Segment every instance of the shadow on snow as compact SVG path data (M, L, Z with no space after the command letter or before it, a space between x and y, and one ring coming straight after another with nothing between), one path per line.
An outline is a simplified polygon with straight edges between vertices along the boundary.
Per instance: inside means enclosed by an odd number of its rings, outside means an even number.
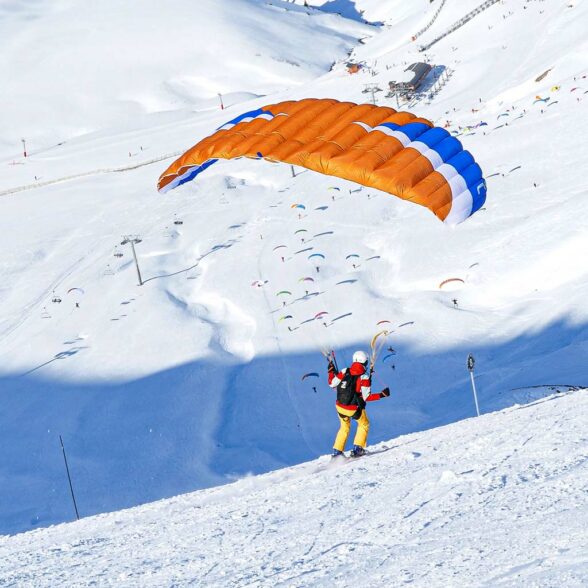
M0 376L0 447L0 533L14 533L73 519L73 513L58 435L63 436L81 517L119 509L226 482L251 473L256 474L309 460L329 452L338 424L334 409L334 393L326 384L326 364L319 351L278 357L258 357L247 364L205 360L189 363L127 382L98 381L77 383L44 379L42 367L30 374ZM368 406L371 423L370 444L472 417L475 412L465 360L470 351L476 356L476 377L481 412L493 411L548 395L553 390L527 387L548 384L588 385L585 359L588 346L588 325L573 325L563 321L504 342L481 341L476 345L465 345L433 353L420 353L395 341L396 357L378 367L373 386L377 391L389 384L393 396ZM358 345L337 350L340 364L347 362ZM77 360L75 354L48 358L48 362ZM320 372L321 378L300 379L305 372Z

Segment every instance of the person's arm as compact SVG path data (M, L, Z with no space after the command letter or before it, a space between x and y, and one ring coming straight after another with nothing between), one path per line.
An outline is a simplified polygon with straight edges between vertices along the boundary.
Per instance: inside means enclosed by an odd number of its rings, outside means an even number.
M379 393L374 393L370 394L367 398L365 398L366 402L378 400L382 398L389 397L390 395L390 391L388 387L386 387Z
M334 365L330 361L328 369L328 383L331 388L336 388L343 379L345 374L346 368L336 374Z
M372 401L378 399L379 395L371 393L371 379L366 374L359 379L357 384L358 392L362 397L364 401Z

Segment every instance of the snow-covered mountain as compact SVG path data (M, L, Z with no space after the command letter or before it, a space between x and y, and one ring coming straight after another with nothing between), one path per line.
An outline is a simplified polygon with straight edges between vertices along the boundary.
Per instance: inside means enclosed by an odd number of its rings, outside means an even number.
M585 432L588 397L585 390L565 396L555 395L538 401L422 433L407 435L373 447L373 455L343 463L330 463L326 457L265 475L246 478L227 486L206 490L122 511L0 539L0 576L6 585L65 586L117 585L132 586L292 586L418 586L552 587L581 588L588 580L588 535L586 531L588 472L588 439Z
M335 348L343 364L356 348L366 348L381 320L391 321L393 357L377 365L375 386L392 388L392 396L372 406L372 443L462 420L475 414L465 356L475 354L480 408L486 413L586 384L588 340L586 195L587 5L569 1L495 3L423 53L418 51L477 6L479 2L420 2L330 1L306 9L301 3L253 0L142 2L140 8L111 0L100 2L4 2L0 7L0 71L5 82L0 99L4 122L0 139L0 305L0 533L14 533L72 518L59 435L63 437L82 516L111 511L299 463L329 452L337 424L332 396L323 379L301 379L308 372L326 373L320 348ZM154 191L157 178L172 158L235 116L266 104L307 97L330 97L358 102L372 100L365 84L378 84L377 102L396 108L396 99L385 97L387 86L411 63L425 58L449 79L436 95L403 107L454 131L483 167L489 185L486 208L454 230L442 225L425 209L339 179L261 161L223 161L192 182L163 197ZM120 245L124 235L140 235L137 253L145 284L139 288L129 245ZM326 256L320 272L298 251L310 247ZM459 290L438 289L440 282L453 276L464 280ZM348 74L347 61L363 64L358 74ZM28 158L19 155L21 137L27 141ZM329 321L310 320L320 311L328 312ZM305 203L305 215L291 208L293 203ZM314 277L312 289L299 280Z

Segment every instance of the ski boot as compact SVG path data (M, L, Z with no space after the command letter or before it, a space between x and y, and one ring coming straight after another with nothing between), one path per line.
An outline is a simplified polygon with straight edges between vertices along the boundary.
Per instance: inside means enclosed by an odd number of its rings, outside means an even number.
M350 453L350 457L354 458L359 457L360 457L366 454L366 452L364 448L358 445L354 445L354 446Z
M331 459L337 459L335 458L345 457L344 453L342 451L335 449L333 449L333 451L331 455Z

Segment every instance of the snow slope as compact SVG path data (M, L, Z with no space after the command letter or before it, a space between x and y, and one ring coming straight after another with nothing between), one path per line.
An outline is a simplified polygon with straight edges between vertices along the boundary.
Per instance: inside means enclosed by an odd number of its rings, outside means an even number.
M519 586L580 588L588 583L588 534L586 530L588 477L587 396L585 390L567 395L555 395L526 406L519 406L423 433L407 435L372 448L374 454L349 463L331 464L328 457L261 476L247 478L220 488L201 491L152 504L11 537L0 538L0 581L7 585L64 586L116 585L133 586L216 586L231 587L290 586L485 586L493 588Z
M184 118L192 112L218 106L218 93L225 95L225 104L230 105L308 81L330 68L332 61L350 48L357 37L369 35L369 28L331 15L315 14L311 20L302 9L252 0L198 0L197 18L191 0L143 1L139 4L109 1L96 4L75 0L40 0L24 3L18 0L6 0L0 7L0 74L5 81L0 99L1 116L10 122L0 141L0 155L13 155L21 137L28 138L33 152L72 138L107 128L113 133L129 126L143 128L149 119L181 112Z
M357 5L368 21L386 23L375 27L287 2L232 1L199 3L206 16L189 26L170 12L156 13L154 2L132 16L118 2L80 10L78 2L2 4L0 68L10 82L0 188L0 533L13 533L70 519L69 498L58 435L63 436L83 517L223 483L316 458L329 452L337 422L326 380L301 380L303 373L325 370L319 347L335 347L342 363L366 346L383 319L395 330L387 341L397 354L385 363L379 362L374 386L390 385L393 394L370 409L373 443L471 417L474 411L465 359L475 353L480 405L484 413L543 397L556 387L587 386L587 267L580 252L588 250L586 168L586 3L514 2L497 4L426 52L436 66L455 70L443 91L408 108L447 126L472 150L488 177L489 195L485 209L452 231L420 207L333 178L259 161L218 162L200 180L163 197L155 193L155 183L168 160L235 115L277 100L323 96L365 102L364 83L378 83L381 87L422 55L409 39L429 19L437 3L379 13L379 2ZM113 27L96 27L97 46L91 36L75 35L77 51L68 53L67 63L98 62L104 48L134 46L110 67L97 67L88 84L78 84L60 73L64 48L88 13L101 10ZM61 31L53 54L49 49L37 88L49 106L51 125L29 119L30 68L17 68L18 60L38 53L43 35ZM449 0L423 42L472 8ZM220 68L232 93L224 111L217 106L216 87L205 86ZM123 235L141 235L136 247L145 284L139 288L129 246L120 246ZM193 76L192 65L207 63L205 81L196 80L185 95L172 82ZM38 138L30 144L31 158L17 157L23 128ZM351 77L343 66L350 50L367 67ZM466 281L459 291L439 290L439 282L453 276ZM318 273L304 249L327 256ZM235 43L211 55L227 31ZM241 66L259 53L260 64L254 71ZM299 201L307 206L301 219L291 205ZM179 0L157 10L187 9ZM148 96L127 109L127 96ZM328 311L327 322L312 319L320 311ZM194 30L203 45L187 43ZM355 265L345 257L354 252L361 257ZM139 61L134 43L146 48ZM377 93L379 104L396 105Z

